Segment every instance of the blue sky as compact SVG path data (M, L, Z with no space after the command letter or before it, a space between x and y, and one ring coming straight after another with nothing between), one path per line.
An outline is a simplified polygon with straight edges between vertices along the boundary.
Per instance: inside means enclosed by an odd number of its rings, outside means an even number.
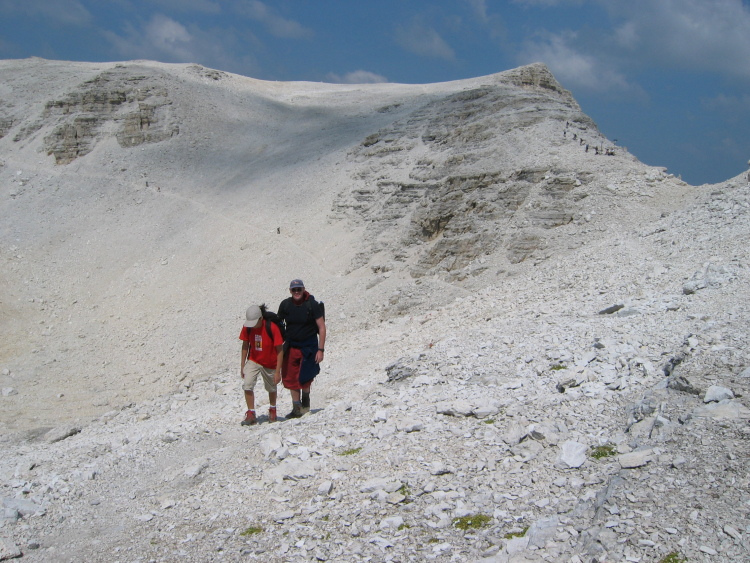
M722 181L747 170L750 157L750 0L275 0L0 0L0 59L36 56L50 59L86 61L156 60L166 62L191 62L260 79L290 81L431 83L481 76L540 61L545 63L610 139L616 139L646 164L662 166L692 184Z

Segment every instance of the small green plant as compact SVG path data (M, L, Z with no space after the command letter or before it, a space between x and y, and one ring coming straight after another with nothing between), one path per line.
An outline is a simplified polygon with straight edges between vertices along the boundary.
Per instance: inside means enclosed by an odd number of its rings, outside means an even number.
M596 447L592 447L590 453L590 457L598 460L603 458L615 456L617 453L616 447L611 444L604 444Z
M406 497L408 497L409 496L411 492L407 484L404 483L397 491L398 492Z
M436 538L430 538L427 542L427 543L432 544L439 543L440 540Z
M495 419L490 418L482 421L485 424L493 424L495 423Z
M397 528L400 532L400 530L409 529L410 527L411 526L405 523L403 523Z
M461 529L461 530L476 529L483 527L491 521L491 517L484 514L478 514L474 515L454 518L452 522L454 527Z
M362 450L362 447L358 447L356 448L352 448L344 451L339 454L343 456L354 455L358 453Z
M324 515L322 518L322 520L327 522L329 519L329 515Z
M677 552L672 552L661 559L659 563L687 563L688 559L683 557Z
M530 527L526 526L521 531L517 532L512 532L506 533L503 537L508 540L518 537L524 537L529 528Z
M262 527L251 526L239 534L242 536L248 536L260 533L264 530L263 529Z
M567 367L563 364L555 364L551 366L550 365L550 370L555 371L557 371L567 369Z

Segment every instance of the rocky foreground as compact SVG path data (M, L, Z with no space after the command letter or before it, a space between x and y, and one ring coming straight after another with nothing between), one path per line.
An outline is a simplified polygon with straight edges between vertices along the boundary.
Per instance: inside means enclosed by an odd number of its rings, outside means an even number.
M691 206L634 231L609 232L567 255L497 273L495 283L437 309L357 326L359 320L331 315L328 365L314 388L312 411L301 419L241 428L241 396L235 371L184 380L176 392L114 410L85 426L59 426L39 435L5 435L0 463L0 493L3 508L0 559L21 557L26 561L400 561L733 562L750 560L750 482L746 466L750 449L750 356L748 352L748 250L750 186L738 179L702 192Z

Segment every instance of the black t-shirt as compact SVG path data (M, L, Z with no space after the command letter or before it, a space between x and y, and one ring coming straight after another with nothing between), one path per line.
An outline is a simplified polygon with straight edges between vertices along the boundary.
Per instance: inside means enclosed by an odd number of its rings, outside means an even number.
M279 304L278 315L285 321L286 331L286 341L301 342L310 339L318 333L316 320L324 316L323 311L319 303L311 295L306 300L297 305L291 296Z

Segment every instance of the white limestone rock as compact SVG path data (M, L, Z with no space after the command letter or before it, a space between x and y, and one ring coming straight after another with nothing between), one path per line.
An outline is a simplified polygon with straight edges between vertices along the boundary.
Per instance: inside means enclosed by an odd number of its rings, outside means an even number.
M513 556L521 553L528 549L529 543L529 538L525 535L521 537L514 537L506 541L505 551L508 555Z
M374 478L376 479L371 479L359 485L359 491L363 493L373 493L381 490L390 493L399 489L402 485L401 481L390 478Z
M391 516L385 518L380 521L379 526L380 529L389 529L396 530L404 524L404 519L400 516Z
M186 477L191 478L195 478L199 476L204 470L208 468L210 462L206 459L199 459L194 461L184 469L183 473Z
M498 414L499 410L497 407L490 405L483 405L477 407L473 409L472 413L476 418L481 419L489 418L494 416Z
M542 549L547 542L553 539L557 532L557 528L559 524L559 519L555 516L551 517L543 518L536 521L530 526L525 535L528 539L528 546Z
M26 498L4 498L0 501L0 505L4 508L15 512L23 517L27 517L40 516L46 514L46 508L38 503Z
M535 440L528 439L512 447L510 451L520 462L527 463L537 458L541 454L545 447L539 442Z
M430 464L429 469L431 475L443 475L451 473L455 473L455 468L448 466L444 463L440 461L435 461Z
M472 415L475 407L467 401L463 400L457 400L451 403L446 403L437 406L437 413L457 417L467 417Z
M260 448L263 454L266 459L280 450L282 446L282 439L280 435L276 433L270 433L261 441Z
M641 467L653 461L654 458L653 449L644 449L646 450L641 450L619 455L617 459L621 467L628 469Z
M377 411L373 417L373 422L387 422L388 420L388 411L384 409L381 409Z
M303 461L293 458L287 458L278 465L269 471L269 475L276 479L298 481L316 476L315 467L308 461Z
M0 561L4 561L8 560L22 557L22 553L18 546L9 538L5 538L0 536Z
M726 399L717 403L713 402L697 408L692 412L692 416L703 418L728 419L733 419L733 420L750 418L750 410L746 407L738 400L730 400Z
M511 446L518 444L527 434L526 426L522 423L518 422L512 422L507 429L502 438L505 443Z
M77 426L62 426L53 429L49 431L45 434L44 439L49 443L53 443L58 442L75 435L81 432L81 428Z
M276 513L273 517L274 522L282 522L286 520L290 520L296 516L296 512L293 510L286 510Z
M425 429L424 423L418 420L403 419L396 422L396 429L401 432L411 433L414 432L418 432Z
M585 463L587 458L586 455L588 449L587 445L572 440L564 441L560 448L560 452L557 458L555 465L562 468L579 468Z
M732 399L736 398L731 389L721 386L715 385L711 385L706 391L705 395L703 399L704 403L719 402L723 400Z
M333 482L329 480L325 480L319 485L317 489L317 494L322 496L326 496L330 494L333 489Z

